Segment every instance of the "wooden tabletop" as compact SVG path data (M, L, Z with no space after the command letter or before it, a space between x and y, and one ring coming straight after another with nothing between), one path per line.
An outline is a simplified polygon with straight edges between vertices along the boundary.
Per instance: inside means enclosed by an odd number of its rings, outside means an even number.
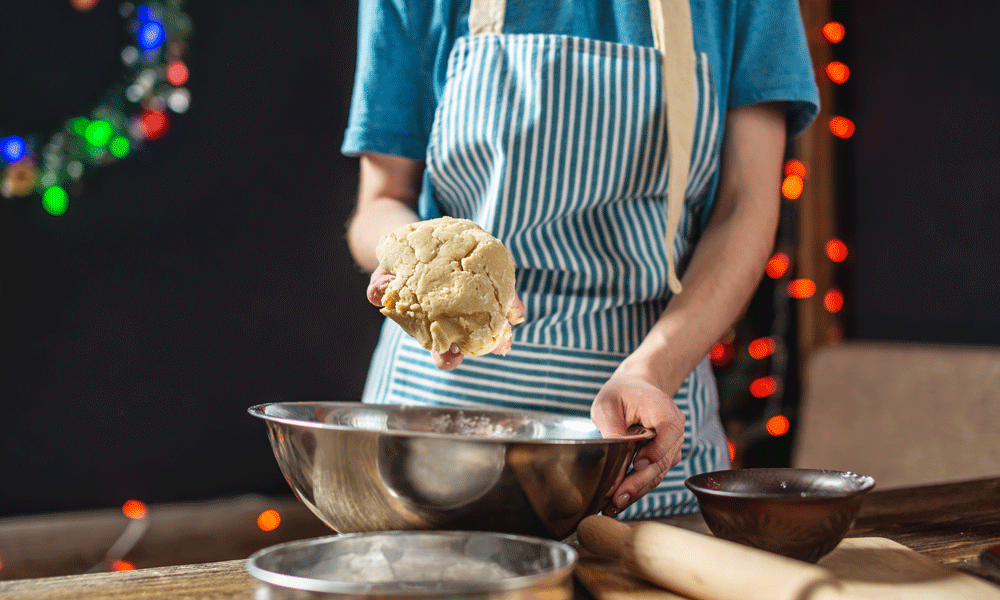
M904 489L875 491L868 495L849 537L876 536L889 538L949 566L1000 584L1000 576L986 569L979 559L980 553L989 546L1000 543L1000 477L989 479ZM28 579L0 582L0 598L7 600L25 599L86 600L248 600L253 598L254 580L246 573L243 559L203 564L141 569L134 571ZM699 531L708 532L699 514L663 519L667 523ZM585 592L578 590L580 598L586 598Z

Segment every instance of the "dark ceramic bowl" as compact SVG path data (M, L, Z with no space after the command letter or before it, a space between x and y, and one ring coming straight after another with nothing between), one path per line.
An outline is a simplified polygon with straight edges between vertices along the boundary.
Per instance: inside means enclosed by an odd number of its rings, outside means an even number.
M718 471L689 477L684 484L696 495L704 518L710 530L717 537L808 562L815 562L835 548L851 527L858 513L864 494L873 488L876 482L870 477L841 471L783 468L759 468Z

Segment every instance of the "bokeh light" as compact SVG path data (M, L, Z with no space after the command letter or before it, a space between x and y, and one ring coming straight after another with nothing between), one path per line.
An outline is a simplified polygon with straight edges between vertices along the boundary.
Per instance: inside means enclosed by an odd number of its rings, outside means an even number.
M752 396L759 399L765 398L774 393L777 389L777 381L774 377L766 376L754 380L750 385L749 390Z
M844 302L844 297L842 292L837 289L831 289L824 295L824 307L828 312L833 313L839 312L843 308Z
M735 356L735 349L731 343L717 342L712 348L709 353L709 357L712 363L716 367L725 367Z
M807 175L807 169L805 165L802 161L795 159L789 159L784 166L784 172L786 176L798 176L804 180Z
M179 87L183 85L188 81L189 73L187 66L181 60L175 60L169 64L166 70L166 79L171 85Z
M147 511L146 505L142 502L138 500L131 499L124 503L122 509L124 515L131 519L140 519L145 518Z
M25 140L17 136L10 136L0 140L0 153L6 161L11 163L19 161L25 155L27 147Z
M730 460L731 462L735 460L736 454L736 446L732 441L727 439L727 444Z
M841 84L845 83L848 79L850 75L850 69L845 63L838 61L832 61L826 66L825 71L828 78L834 83Z
M848 118L840 116L834 116L830 122L830 130L836 137L844 139L850 138L855 133L855 124Z
M785 415L775 415L766 422L765 428L770 435L777 437L787 434L790 429L790 421Z
M781 188L782 195L789 200L794 200L800 197L804 187L803 180L799 175L790 175L785 177L782 183Z
M775 340L769 337L763 337L753 340L748 346L748 351L751 357L755 359L762 359L773 354L776 348Z
M112 563L111 568L112 571L130 571L136 569L135 565L127 561L117 560Z
M825 251L830 260L839 263L845 261L848 255L848 250L846 244L840 240L835 238L828 241L825 246Z
M109 148L111 154L117 158L124 158L130 152L131 146L129 141L126 137L118 136L110 141Z
M801 278L790 281L788 288L788 293L791 298L800 299L808 298L814 295L816 291L816 285L812 280L805 278Z
M162 44L165 39L165 31L163 27L159 22L153 21L146 21L139 29L136 35L138 45L146 50L154 50Z
M108 143L114 133L111 124L103 120L93 120L87 125L84 132L84 136L88 143L93 146L100 147Z
M844 39L846 32L844 25L838 22L827 22L822 29L822 33L827 40L832 43L838 43Z
M258 517L257 524L260 529L264 531L271 531L277 528L280 523L280 515L276 510L268 509L261 513Z
M151 110L147 109L140 113L139 118L140 127L144 138L151 140L159 139L166 133L168 122L167 115L160 111Z
M773 255L769 260L765 269L766 273L770 278L775 279L782 277L790 266L790 259L786 253L778 252Z
M50 186L43 192L42 199L43 208L50 214L54 216L60 216L64 214L68 207L68 193L61 186Z

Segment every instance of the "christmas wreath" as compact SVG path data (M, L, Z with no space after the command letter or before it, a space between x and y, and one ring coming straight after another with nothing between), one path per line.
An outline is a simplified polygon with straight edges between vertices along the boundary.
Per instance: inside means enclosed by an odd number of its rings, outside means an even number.
M76 190L86 170L114 163L130 155L148 141L159 139L168 129L173 114L186 112L190 103L190 94L185 86L190 75L183 58L191 31L191 19L182 7L184 0L161 0L143 4L121 3L118 10L127 28L127 42L121 51L122 74L87 114L70 118L46 132L0 132L0 195L6 198L40 196L45 210L52 215L62 215L66 211L71 191ZM101 0L70 0L75 9L84 12L91 10Z

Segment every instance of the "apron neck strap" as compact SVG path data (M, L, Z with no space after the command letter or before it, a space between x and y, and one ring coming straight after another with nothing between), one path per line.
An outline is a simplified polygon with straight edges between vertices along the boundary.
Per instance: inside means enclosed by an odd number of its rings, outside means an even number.
M674 264L674 244L684 203L694 131L695 112L694 51L689 0L649 0L651 26L655 47L661 52L668 138L668 212L665 236L668 264L668 283L672 293L680 293L681 287ZM469 25L470 35L502 34L506 9L506 0L470 0Z

